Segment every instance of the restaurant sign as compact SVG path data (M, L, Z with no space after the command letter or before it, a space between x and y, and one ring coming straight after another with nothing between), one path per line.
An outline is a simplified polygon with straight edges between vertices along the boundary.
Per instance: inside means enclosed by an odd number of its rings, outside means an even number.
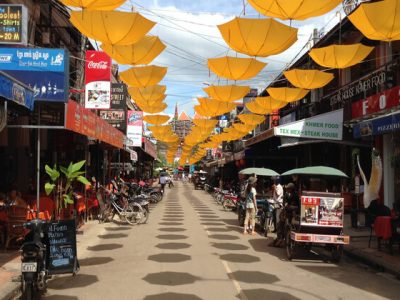
M374 95L362 100L352 103L352 118L355 119L359 118L375 113L400 105L400 86L397 86L390 89Z
M0 4L0 44L20 44L27 45L27 34L28 14L27 9L24 5L16 4L18 5L6 4Z
M342 140L343 128L343 108L335 111L323 114L313 117L290 123L278 126L274 128L274 132L275 136L282 136L304 138L322 139L331 140Z

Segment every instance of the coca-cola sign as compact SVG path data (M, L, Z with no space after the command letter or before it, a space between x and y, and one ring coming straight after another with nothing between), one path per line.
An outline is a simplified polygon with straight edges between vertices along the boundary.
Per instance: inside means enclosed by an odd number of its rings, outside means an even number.
M94 109L110 109L111 93L111 59L106 53L99 51L90 51L92 50L86 52L85 75L85 108Z
M91 69L100 69L105 70L110 67L109 66L109 65L107 61L103 61L97 62L89 61L88 64L88 68Z

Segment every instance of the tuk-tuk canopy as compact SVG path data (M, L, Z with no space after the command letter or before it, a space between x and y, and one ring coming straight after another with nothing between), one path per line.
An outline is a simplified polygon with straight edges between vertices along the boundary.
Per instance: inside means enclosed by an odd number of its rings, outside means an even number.
M271 169L265 168L247 168L240 171L239 174L250 175L254 174L260 176L268 176L272 177L279 176L279 173L278 173Z
M293 169L285 172L280 176L297 175L316 175L333 176L344 177L349 178L346 174L339 170L331 167L321 166L313 166L309 167L299 168Z

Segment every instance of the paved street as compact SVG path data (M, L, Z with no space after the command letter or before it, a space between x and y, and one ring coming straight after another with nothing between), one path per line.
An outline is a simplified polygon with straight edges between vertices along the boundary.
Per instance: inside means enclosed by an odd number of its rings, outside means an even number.
M190 183L178 183L173 189L167 189L167 195L152 211L147 225L131 227L115 224L99 225L99 234L95 238L84 241L86 250L80 253L81 271L76 277L60 276L51 281L46 299L143 299L147 300L160 299L240 299L244 300L261 299L398 299L400 291L400 282L387 275L378 274L362 265L347 258L339 265L329 262L329 257L323 253L302 253L303 260L286 261L284 249L268 247L269 240L261 236L243 236L237 222L235 213L223 211L206 192L194 189Z

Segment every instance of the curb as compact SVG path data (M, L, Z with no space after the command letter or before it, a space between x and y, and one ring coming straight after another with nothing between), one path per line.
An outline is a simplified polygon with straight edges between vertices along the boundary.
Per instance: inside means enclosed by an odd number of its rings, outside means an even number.
M393 275L398 279L400 280L400 269L398 269L394 266L383 259L378 257L375 257L369 254L368 254L357 248L344 248L343 251L345 255L351 258L360 260L361 261L371 267L380 271L386 272Z

